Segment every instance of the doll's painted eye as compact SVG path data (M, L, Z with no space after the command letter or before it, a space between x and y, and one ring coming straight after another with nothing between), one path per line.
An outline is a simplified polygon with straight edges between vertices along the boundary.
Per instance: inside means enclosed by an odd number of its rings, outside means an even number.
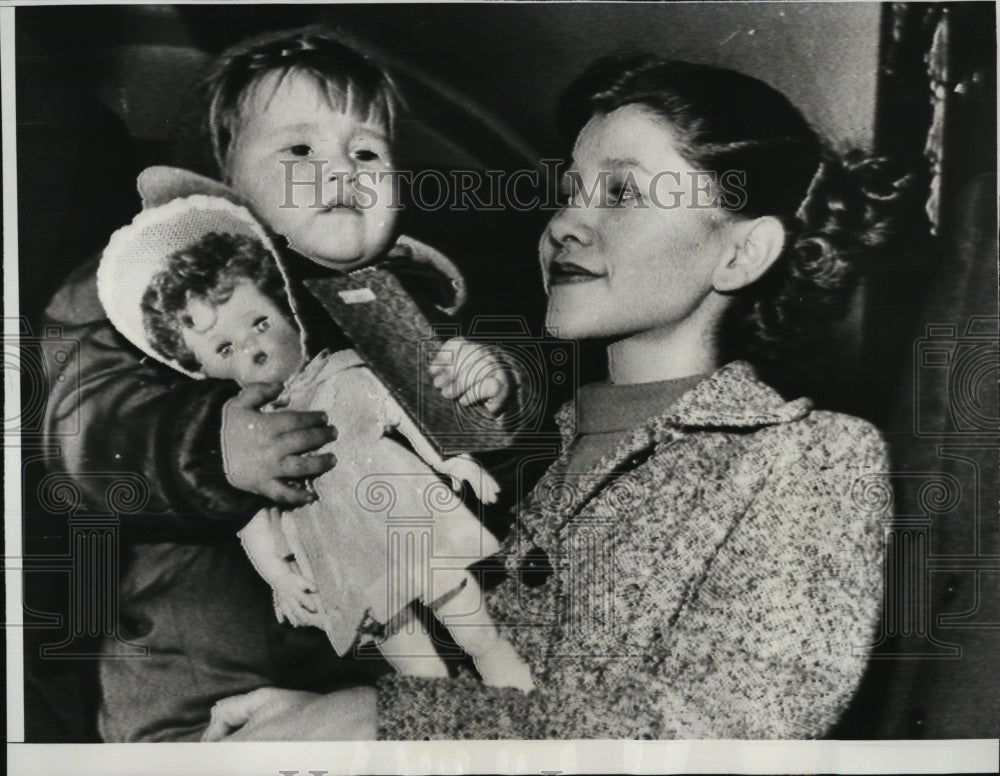
M221 358L227 358L231 356L234 350L232 343L226 342L221 344L217 347L216 352Z
M271 327L271 323L268 317L264 316L255 320L253 326L257 331L262 333L268 331Z

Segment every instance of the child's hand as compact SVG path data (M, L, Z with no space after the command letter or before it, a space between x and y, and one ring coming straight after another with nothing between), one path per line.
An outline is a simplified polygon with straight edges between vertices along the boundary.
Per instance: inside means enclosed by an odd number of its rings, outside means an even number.
M289 568L287 572L272 580L280 616L284 617L290 624L296 626L316 624L316 616L319 610L318 594L313 583L302 575Z
M476 461L466 456L456 456L442 462L438 470L450 478L453 489L458 493L461 489L463 481L468 482L479 501L485 504L492 504L496 502L500 489L499 485L493 477Z
M225 472L231 484L239 489L262 495L278 503L289 505L300 505L316 500L311 491L288 484L285 479L317 476L331 469L337 463L334 454L303 455L337 438L337 433L321 412L282 411L262 413L259 408L278 396L283 387L276 383L255 383L247 386L236 396L225 404L222 413L222 449Z
M433 378L433 385L440 390L445 398L456 399L463 407L481 402L492 415L499 415L511 394L511 379L507 368L502 360L496 347L467 340L461 337L456 337L447 341L436 354L428 368Z

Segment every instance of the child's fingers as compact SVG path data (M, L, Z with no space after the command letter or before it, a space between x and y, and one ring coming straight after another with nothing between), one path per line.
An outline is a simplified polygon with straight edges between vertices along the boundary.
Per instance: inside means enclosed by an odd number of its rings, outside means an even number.
M300 506L314 502L317 497L311 492L304 489L292 487L275 478L266 482L261 488L261 494L278 504L289 506Z
M281 393L282 387L282 383L253 383L248 385L235 397L231 401L237 406L254 409L258 409L262 406L275 398Z
M331 453L325 453L320 455L291 455L283 458L280 465L281 477L297 478L318 476L332 469L338 463L335 455Z
M495 395L487 399L484 404L485 407L490 414L497 415L502 409L506 400L506 391L500 391Z
M443 369L438 372L432 381L433 386L438 389L442 389L447 385L455 381L455 377L451 370L445 370Z
M336 439L337 435L336 431L327 425L315 428L300 429L282 434L273 442L273 453L280 458L310 452Z
M428 366L430 368L451 366L455 363L459 351L469 343L464 338L458 337L453 337L446 342L434 353Z
M502 403L502 397L505 392L505 386L498 378L488 377L470 387L463 393L459 396L458 401L461 406L467 406L480 403L489 402L500 397Z
M209 725L202 737L203 742L219 741L244 726L266 697L259 689L245 694L233 696L220 700L212 707Z
M260 422L276 435L309 428L332 428L325 413L314 411L297 411L287 410L262 416Z

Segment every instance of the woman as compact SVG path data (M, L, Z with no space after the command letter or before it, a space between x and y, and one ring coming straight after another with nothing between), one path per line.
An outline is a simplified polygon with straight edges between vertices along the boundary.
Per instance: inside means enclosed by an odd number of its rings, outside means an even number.
M640 56L599 61L570 87L559 109L564 128L575 141L565 206L554 215L541 241L541 258L549 295L548 322L562 337L607 342L608 380L579 389L577 406L560 411L565 449L519 510L517 527L504 543L506 579L486 596L490 613L532 668L534 692L485 687L469 674L450 681L384 676L376 689L310 699L266 690L221 702L208 738L251 737L264 716L306 703L332 736L398 738L801 738L822 736L836 722L859 682L881 602L881 517L859 498L866 480L887 469L883 442L875 429L858 419L813 409L809 400L784 401L742 357L764 365L789 364L795 343L845 305L857 258L888 243L893 224L882 212L899 198L892 183L873 188L884 173L877 162L843 162L828 154L798 111L769 85L731 71Z

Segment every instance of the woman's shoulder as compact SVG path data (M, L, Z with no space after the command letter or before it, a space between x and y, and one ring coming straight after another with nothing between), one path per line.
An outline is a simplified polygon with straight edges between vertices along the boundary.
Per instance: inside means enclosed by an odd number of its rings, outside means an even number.
M816 455L834 459L852 457L885 456L886 445L882 434L876 426L862 418L843 413L819 409L813 409L803 416L774 428L776 434L796 443L804 451L811 451Z

